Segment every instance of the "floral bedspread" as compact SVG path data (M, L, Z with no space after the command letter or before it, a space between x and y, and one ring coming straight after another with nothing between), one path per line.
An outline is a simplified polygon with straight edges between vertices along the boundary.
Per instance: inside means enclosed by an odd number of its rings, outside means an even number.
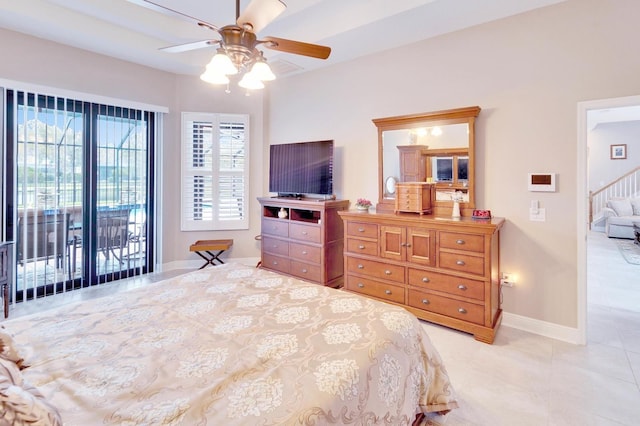
M370 424L411 425L417 413L443 413L458 406L442 361L416 318L403 309L349 293L237 264L227 264L208 268L139 288L5 322L5 326L13 333L30 367L22 372L60 412L65 425L221 425Z

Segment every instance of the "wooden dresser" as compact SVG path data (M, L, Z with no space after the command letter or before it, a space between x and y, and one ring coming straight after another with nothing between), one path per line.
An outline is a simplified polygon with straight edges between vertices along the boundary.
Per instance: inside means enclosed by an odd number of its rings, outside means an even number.
M419 318L473 334L476 339L488 343L492 343L501 320L499 266L499 232L505 220L501 218L478 220L465 217L457 220L446 217L424 216L406 213L392 214L346 211L338 213L344 219L345 247L345 289L403 306Z
M326 200L283 198L258 198L262 208L261 231L261 266L266 269L293 276L312 282L333 287L343 286L344 269L343 264L343 222L337 212L348 209L349 200Z

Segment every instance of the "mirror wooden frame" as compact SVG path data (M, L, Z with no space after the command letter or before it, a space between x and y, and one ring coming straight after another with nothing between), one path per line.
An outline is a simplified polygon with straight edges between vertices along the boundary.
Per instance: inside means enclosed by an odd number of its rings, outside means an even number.
M385 197L385 181L383 165L384 161L383 132L391 130L411 129L419 127L427 127L466 123L468 124L468 154L469 158L468 171L468 201L460 204L462 216L470 216L475 206L475 120L481 109L477 106L470 107L391 117L372 119L378 130L378 154L379 196L375 211L383 213L393 213L395 208L395 199ZM453 201L436 201L434 191L432 197L432 215L451 215Z

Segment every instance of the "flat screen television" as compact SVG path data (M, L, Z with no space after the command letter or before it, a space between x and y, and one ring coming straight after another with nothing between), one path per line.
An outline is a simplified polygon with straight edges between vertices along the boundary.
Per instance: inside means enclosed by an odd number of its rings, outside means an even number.
M276 193L280 196L291 196L300 197L306 194L315 195L333 195L333 140L293 143L270 145L269 192Z

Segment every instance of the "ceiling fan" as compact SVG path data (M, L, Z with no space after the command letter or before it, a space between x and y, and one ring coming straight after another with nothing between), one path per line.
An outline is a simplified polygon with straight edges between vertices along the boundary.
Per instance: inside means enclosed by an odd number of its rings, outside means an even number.
M204 40L162 48L161 50L169 52L181 52L219 45L217 51L201 76L202 80L215 84L229 84L229 75L244 74L238 85L248 89L259 89L264 87L263 81L274 80L275 76L267 64L263 54L258 48L260 46L279 51L321 59L328 59L332 48L324 46L269 36L258 39L256 34L282 13L286 9L286 5L280 0L252 0L244 11L240 14L240 0L236 0L236 23L220 27L202 20L164 6L150 0L128 0L131 2L162 13L182 18L218 33L219 39Z

